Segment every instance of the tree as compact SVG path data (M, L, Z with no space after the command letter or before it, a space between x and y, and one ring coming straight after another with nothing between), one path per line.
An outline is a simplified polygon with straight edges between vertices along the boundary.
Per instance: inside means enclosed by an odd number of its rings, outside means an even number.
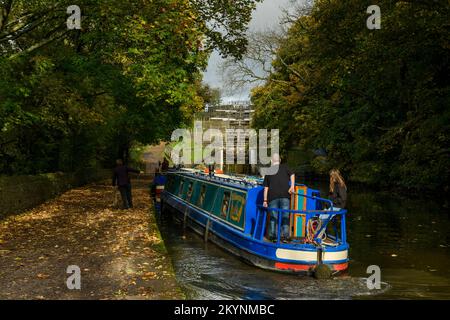
M71 171L87 165L110 165L115 157L127 158L133 143L154 143L168 138L173 130L190 122L194 112L203 108L201 81L201 71L205 69L212 48L217 47L225 54L238 55L245 50L242 31L250 18L252 9L257 1L239 1L232 3L209 1L202 7L200 1L176 0L158 0L150 2L142 0L124 1L81 0L77 3L82 11L82 30L68 30L66 24L69 1L31 0L1 0L0 8L0 172L9 174L45 172L58 170ZM227 33L218 35L217 25L210 25L209 20L219 23Z
M199 87L198 92L199 96L203 99L204 104L208 105L209 106L216 106L220 105L221 101L221 94L220 89L216 88L213 88L207 84L200 84L200 89Z
M306 149L324 148L328 154L328 161L325 166L320 162L312 162L317 170L324 172L332 167L339 167L353 180L383 186L396 186L413 190L436 190L448 188L449 174L449 123L450 111L448 107L450 100L448 75L450 70L448 41L450 33L447 27L450 8L446 1L381 1L382 21L382 30L369 30L366 25L368 1L356 0L343 2L334 1L316 1L308 14L296 18L278 47L273 65L273 71L267 76L264 84L254 90L252 99L256 107L255 127L280 127L284 148L299 145Z

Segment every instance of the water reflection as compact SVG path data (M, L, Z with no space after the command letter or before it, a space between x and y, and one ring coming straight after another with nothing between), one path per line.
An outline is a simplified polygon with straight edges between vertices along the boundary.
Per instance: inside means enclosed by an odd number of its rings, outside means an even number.
M204 244L201 237L188 230L183 230L182 226L169 219L163 219L161 223L161 231L172 258L179 282L185 288L189 298L196 299L383 299L421 299L425 298L442 299L450 299L450 253L449 242L450 221L448 213L437 204L429 200L411 199L400 199L384 194L350 190L348 202L348 240L351 246L350 253L351 261L348 275L328 280L318 281L309 277L288 275L265 271L248 265L212 244ZM383 285L381 290L368 290L366 284L366 270L369 265L377 265L381 267ZM326 192L326 185L322 183L308 184Z

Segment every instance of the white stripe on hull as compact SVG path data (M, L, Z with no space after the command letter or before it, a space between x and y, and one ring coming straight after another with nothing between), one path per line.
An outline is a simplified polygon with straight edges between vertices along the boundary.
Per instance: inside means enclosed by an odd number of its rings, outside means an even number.
M280 259L293 260L297 260L309 262L317 262L317 252L307 251L294 250L284 249L276 249L276 257ZM329 261L335 261L344 260L348 258L348 250L342 250L344 251L330 252L324 252L322 258L324 262Z

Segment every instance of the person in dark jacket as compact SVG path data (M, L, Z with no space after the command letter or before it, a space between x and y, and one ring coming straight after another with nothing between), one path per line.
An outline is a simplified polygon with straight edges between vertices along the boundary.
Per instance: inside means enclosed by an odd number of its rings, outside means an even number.
M333 205L337 208L345 208L347 200L347 187L343 178L339 170L338 169L334 169L330 171L330 176L329 195L332 201L333 201Z
M133 207L132 199L131 182L130 178L128 174L129 172L136 173L140 174L140 171L135 169L130 168L124 165L122 160L120 159L116 160L117 167L114 170L112 185L115 186L117 185L120 192L124 209L128 209Z
M161 172L167 172L169 168L169 163L167 159L165 157L161 165Z

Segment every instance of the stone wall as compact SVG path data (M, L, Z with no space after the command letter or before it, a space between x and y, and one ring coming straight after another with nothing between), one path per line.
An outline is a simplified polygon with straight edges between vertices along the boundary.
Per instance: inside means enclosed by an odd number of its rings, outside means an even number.
M0 176L0 220L9 215L16 214L28 209L32 208L48 200L53 198L70 189L76 187L89 183L97 181L111 178L111 170L97 169L89 169L82 174L68 173L52 173L29 176Z

